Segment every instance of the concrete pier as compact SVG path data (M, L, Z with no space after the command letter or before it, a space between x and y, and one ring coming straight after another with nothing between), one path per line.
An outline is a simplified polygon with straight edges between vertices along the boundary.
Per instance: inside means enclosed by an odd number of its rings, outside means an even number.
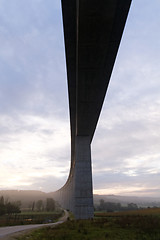
M94 213L93 204L92 181L92 177L91 156L90 137L86 136L77 136L76 139L76 152L75 161L74 182L74 213L76 218L78 219L82 219L93 218L93 211Z

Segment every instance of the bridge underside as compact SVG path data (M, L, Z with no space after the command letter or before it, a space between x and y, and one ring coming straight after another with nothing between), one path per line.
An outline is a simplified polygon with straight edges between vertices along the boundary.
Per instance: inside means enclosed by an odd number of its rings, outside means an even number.
M91 150L90 146L98 120L113 68L120 42L127 17L131 2L131 0L62 0L62 6L65 46L68 82L69 102L70 114L71 136L71 167L69 176L65 185L55 193L55 197L60 201L63 207L71 210L77 219L85 219L93 217L93 203L92 182L91 159Z

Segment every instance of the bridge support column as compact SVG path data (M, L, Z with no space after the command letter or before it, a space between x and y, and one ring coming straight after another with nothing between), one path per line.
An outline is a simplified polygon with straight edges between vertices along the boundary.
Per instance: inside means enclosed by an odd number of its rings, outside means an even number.
M86 136L76 136L75 162L74 175L74 191L73 195L74 199L74 214L76 219L86 219L93 218L94 211L93 204L92 180L91 156L90 137Z

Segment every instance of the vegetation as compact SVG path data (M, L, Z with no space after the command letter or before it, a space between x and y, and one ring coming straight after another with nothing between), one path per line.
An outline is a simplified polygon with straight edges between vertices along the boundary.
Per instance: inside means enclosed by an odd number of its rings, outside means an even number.
M6 215L0 216L0 226L8 226L19 225L36 224L47 223L54 222L60 217L63 215L63 211L61 210L62 211L58 210L60 211L48 212L25 212L18 214Z
M22 209L25 211L25 210L29 211L28 210L41 212L45 211L50 212L50 211L54 211L59 208L58 202L57 204L53 198L47 198L46 201L40 200L34 201L30 203L29 208Z
M56 207L56 205L54 199L50 198L47 198L46 203L46 209L47 213L49 211L55 211Z
M145 209L129 210L130 211L116 212L95 212L95 217L113 217L130 216L156 216L160 217L160 208L145 208Z
M107 202L106 202L102 199L101 199L99 204L95 205L95 210L98 211L105 211L109 212L122 211L134 210L138 209L138 206L136 204L132 203L128 203L128 205L126 206L122 206L121 203Z
M5 214L9 214L9 215L11 214L18 213L22 212L20 210L20 202L18 202L12 203L7 200L5 201L3 196L1 196L0 199L0 216Z
M54 200L54 193L45 193L40 191L30 190L0 190L0 196L2 196L6 199L4 200L8 199L10 202L14 202L21 201L21 210L32 211L32 208L37 211L37 203L40 199L42 201L45 206L47 198L53 198ZM42 207L41 211L45 210Z
M55 227L48 227L34 231L28 235L16 238L20 240L41 240L39 239L48 240L77 240L81 239L86 240L121 240L119 239L128 240L160 240L160 208L154 208L138 209L137 205L133 203L129 203L125 206L120 203L106 202L102 199L95 205L95 218L92 220L81 220L77 221L70 217L68 221L60 225L56 225ZM56 221L59 217L63 215L63 212L53 198L48 195L44 195L48 197L37 198L39 193L36 193L36 198L31 198L25 202L26 203L17 200L10 202L8 197L0 197L0 226L5 226L40 223L48 223Z
M23 225L21 224L39 224L44 223L53 222L63 215L63 212L59 207L55 200L51 198L47 198L46 201L41 200L33 201L31 206L29 209L30 211L26 210L21 212L20 207L22 202L18 201L17 201L13 203L9 202L8 198L4 199L3 195L1 198L0 196L0 226Z
M48 240L82 240L80 239L87 240L146 240L160 240L160 215L145 215L136 213L138 214L129 215L109 216L99 217L92 220L81 220L77 221L73 220L62 224L55 227L54 228L50 227L39 229L27 235L17 238L20 240L41 240L39 239Z

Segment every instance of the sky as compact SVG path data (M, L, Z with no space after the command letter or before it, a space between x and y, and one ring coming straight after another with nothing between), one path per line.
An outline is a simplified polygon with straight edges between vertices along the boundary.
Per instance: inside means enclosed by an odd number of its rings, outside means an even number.
M0 190L8 189L37 190L48 192L54 191L63 186L68 176L70 165L70 131L68 97L62 19L60 0L0 0ZM92 144L93 185L95 194L109 194L160 197L160 93L160 42L159 19L160 5L160 0L134 0L132 3L110 82L103 107Z

